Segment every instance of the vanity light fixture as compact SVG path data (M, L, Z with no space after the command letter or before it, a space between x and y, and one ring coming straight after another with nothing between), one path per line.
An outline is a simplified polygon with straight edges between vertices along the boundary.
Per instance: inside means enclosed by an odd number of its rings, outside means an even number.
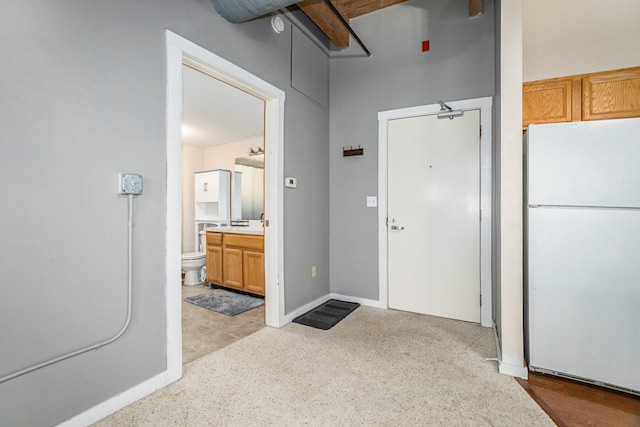
M249 156L261 155L265 153L264 152L263 148L259 147L250 147L249 152Z

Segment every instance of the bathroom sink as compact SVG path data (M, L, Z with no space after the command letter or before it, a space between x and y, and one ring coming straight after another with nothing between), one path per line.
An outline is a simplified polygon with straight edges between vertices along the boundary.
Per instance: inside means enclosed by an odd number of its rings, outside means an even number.
M218 232L225 233L250 234L257 235L264 235L264 229L261 225L261 221L257 221L258 225L252 222L247 226L226 226L206 227L205 230L208 231Z

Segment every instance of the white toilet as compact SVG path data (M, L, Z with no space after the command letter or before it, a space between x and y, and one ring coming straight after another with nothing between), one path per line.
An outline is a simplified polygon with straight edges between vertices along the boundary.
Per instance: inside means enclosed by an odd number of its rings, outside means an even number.
M204 267L206 262L206 256L205 252L192 252L190 253L183 253L181 257L182 259L182 269L185 273L184 286L191 286L203 283L204 279L201 274L202 267ZM201 248L206 248L206 233L202 233L200 237L201 244Z

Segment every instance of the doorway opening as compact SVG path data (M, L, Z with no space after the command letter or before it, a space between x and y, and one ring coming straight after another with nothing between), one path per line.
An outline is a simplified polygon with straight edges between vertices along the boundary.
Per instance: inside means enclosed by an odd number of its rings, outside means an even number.
M267 326L279 327L284 324L284 287L280 276L283 269L282 191L283 171L284 92L259 78L218 56L167 30L167 188L166 265L167 343L167 369L174 375L180 376L182 371L182 298L181 271L182 229L182 161L183 65L203 73L255 97L264 102L264 155L265 159L264 180L264 261L265 283L265 322Z
M183 279L182 294L182 327L183 365L188 363L254 333L265 326L264 305L232 317L191 303L187 299L214 295L212 288L223 288L222 294L229 296L237 289L264 297L264 280L249 283L249 278L235 282L231 288L225 286L231 279L242 278L242 264L227 265L225 251L219 246L208 248L206 230L217 231L216 238L223 236L251 235L262 239L264 210L264 133L265 101L187 65L183 65L182 166L182 253L197 259L191 267L196 269L187 280ZM257 278L264 277L263 254L252 253L255 261L250 264L261 271L251 270ZM201 184L209 179L215 180L218 185L213 188L201 188ZM234 274L222 275L223 265ZM229 260L236 251L229 249ZM205 265L205 255L210 258Z
M482 326L489 327L493 326L492 313L492 273L491 269L492 211L492 114L492 101L491 97L487 97L447 103L452 109L462 111L479 110L480 114L480 196L480 269L480 322ZM379 112L378 117L379 124L378 129L379 140L378 155L378 195L379 199L378 218L379 266L379 297L381 306L385 308L389 307L389 256L388 231L391 226L388 210L388 196L387 192L388 178L388 144L389 122L393 120L413 118L423 116L436 115L441 112L441 106L436 104Z

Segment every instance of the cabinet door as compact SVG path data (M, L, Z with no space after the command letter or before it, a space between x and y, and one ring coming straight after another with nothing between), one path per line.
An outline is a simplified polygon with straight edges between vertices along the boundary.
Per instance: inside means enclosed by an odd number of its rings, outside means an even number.
M194 176L195 203L199 203L218 202L219 198L219 174L217 170L212 172L206 172L196 173Z
M239 249L223 247L223 258L224 266L223 270L224 280L224 285L236 289L243 289L242 249Z
M245 250L243 253L243 263L244 285L244 289L249 292L261 295L264 295L265 291L264 262L264 253Z
M617 71L598 73L584 77L582 81L583 90L582 101L582 120L590 120L624 118L640 117L640 66L632 69L625 69Z
M206 262L207 282L216 284L221 285L223 284L223 267L222 246L215 246L207 245Z
M575 120L580 120L580 115L574 116L574 109L580 110L580 80L566 79L551 79L546 81L539 81L523 83L523 128L533 123L545 123L568 122Z

